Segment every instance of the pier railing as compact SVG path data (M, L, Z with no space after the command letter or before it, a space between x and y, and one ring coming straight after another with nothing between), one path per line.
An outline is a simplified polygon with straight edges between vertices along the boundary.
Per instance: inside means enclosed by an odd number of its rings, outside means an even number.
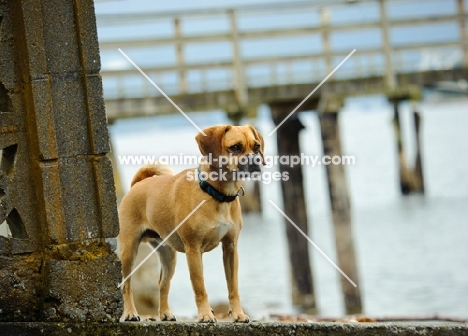
M218 9L168 13L127 14L98 16L99 28L104 29L125 25L132 26L155 22L164 23L170 33L158 34L156 30L153 37L145 38L110 40L101 40L100 46L103 57L103 78L106 100L156 97L162 95L130 64L115 69L106 65L106 55L114 53L120 48L130 55L147 55L141 67L150 78L169 95L181 96L220 91L234 91L238 105L244 106L249 103L248 90L254 88L312 83L319 83L354 48L359 49L335 75L333 79L350 79L383 76L387 88L391 90L397 85L395 74L433 70L444 70L468 66L467 14L462 0L365 1L331 1L290 3L274 6L248 6L235 9ZM171 51L172 56L163 64L150 63L148 59L159 57L159 47ZM200 32L188 31L193 21L213 27ZM414 15L396 14L405 10L405 6L412 6L412 12L428 7ZM431 12L429 7L443 4L447 9L440 13ZM221 57L214 59L211 54L216 48L226 50ZM195 58L190 59L191 52L195 47L198 51ZM258 45L270 46L271 50L261 51ZM296 20L294 24L285 24L282 20ZM267 23L262 25L251 24L258 21ZM366 12L366 20L358 12ZM299 45L311 43L305 47Z

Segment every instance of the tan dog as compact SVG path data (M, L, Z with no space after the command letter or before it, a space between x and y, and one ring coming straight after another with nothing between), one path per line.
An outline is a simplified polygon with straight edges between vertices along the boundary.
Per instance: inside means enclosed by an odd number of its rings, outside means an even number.
M129 193L123 198L119 210L120 229L119 238L123 278L126 279L131 272L139 243L144 240L156 248L165 238L169 238L157 251L161 260L160 291L160 320L177 320L168 305L168 293L176 262L176 251L185 252L198 311L199 322L212 322L216 321L209 303L204 284L202 260L202 253L210 251L222 242L224 270L227 282L230 313L235 322L249 322L249 318L242 310L238 290L238 262L237 243L242 224L241 210L238 198L239 192L242 188L242 181L236 179L236 172L257 173L261 171L261 164L258 159L263 163L263 137L251 126L214 126L204 130L205 137L201 132L195 137L202 155L212 157L212 164L204 162L197 169L188 169L174 175L170 169L161 165L146 166L140 169L133 179ZM122 286L124 305L123 321L136 321L140 320L133 301L130 277ZM205 202L171 235L180 223L203 201ZM200 182L197 177L209 177L205 182ZM226 164L220 165L221 160Z

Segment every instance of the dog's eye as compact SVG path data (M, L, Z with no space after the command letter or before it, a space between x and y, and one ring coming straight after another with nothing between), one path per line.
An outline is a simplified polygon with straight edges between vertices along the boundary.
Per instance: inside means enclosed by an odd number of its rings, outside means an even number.
M241 151L241 149L242 149L240 145L236 144L237 145L234 145L230 147L229 148L231 152L236 153Z
M256 153L258 153L260 149L260 145L256 144L255 146L254 144L254 153L258 154Z

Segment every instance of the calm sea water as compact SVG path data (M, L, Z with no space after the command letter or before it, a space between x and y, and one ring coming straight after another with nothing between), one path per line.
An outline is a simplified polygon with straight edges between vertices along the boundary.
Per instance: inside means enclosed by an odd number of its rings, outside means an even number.
M391 108L382 97L349 100L340 118L344 154L356 156L356 165L345 167L352 203L353 231L360 275L359 284L363 297L365 313L373 316L442 314L468 317L468 149L468 100L439 101L426 102L420 106L423 116L422 142L427 195L404 197L399 194ZM244 226L240 240L240 290L244 308L255 319L272 312L293 313L290 297L289 271L285 233L285 224L282 217L269 203L269 198L281 206L280 187L277 182L263 185L263 214L244 215ZM171 116L118 122L111 130L116 155L195 155L199 152L193 137L198 133L182 116ZM324 167L304 166L310 235L317 245L332 259L336 261L333 233ZM310 249L318 307L322 315L343 315L344 311L339 285L340 275L311 245ZM184 254L179 254L177 269L171 287L170 302L176 315L190 317L197 313ZM227 291L223 272L221 248L204 255L206 285L211 303L227 302ZM321 155L317 117L312 113L305 113L300 116L306 128L301 134L302 151L309 155ZM404 105L402 118L410 163L414 150L409 105ZM223 113L191 114L200 127L226 122ZM263 134L268 134L274 126L268 117L268 108L261 108L256 124ZM124 184L128 185L138 166L120 165L120 170ZM275 137L266 137L267 154L275 154ZM176 166L176 172L185 167Z

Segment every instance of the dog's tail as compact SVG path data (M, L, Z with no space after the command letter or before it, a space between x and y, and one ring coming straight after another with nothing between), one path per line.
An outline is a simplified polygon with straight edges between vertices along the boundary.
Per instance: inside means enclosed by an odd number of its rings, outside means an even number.
M166 175L174 175L173 171L167 166L166 165L158 164L154 164L150 165L146 165L140 168L137 172L133 178L131 182L131 187L137 183L145 179L153 176Z

